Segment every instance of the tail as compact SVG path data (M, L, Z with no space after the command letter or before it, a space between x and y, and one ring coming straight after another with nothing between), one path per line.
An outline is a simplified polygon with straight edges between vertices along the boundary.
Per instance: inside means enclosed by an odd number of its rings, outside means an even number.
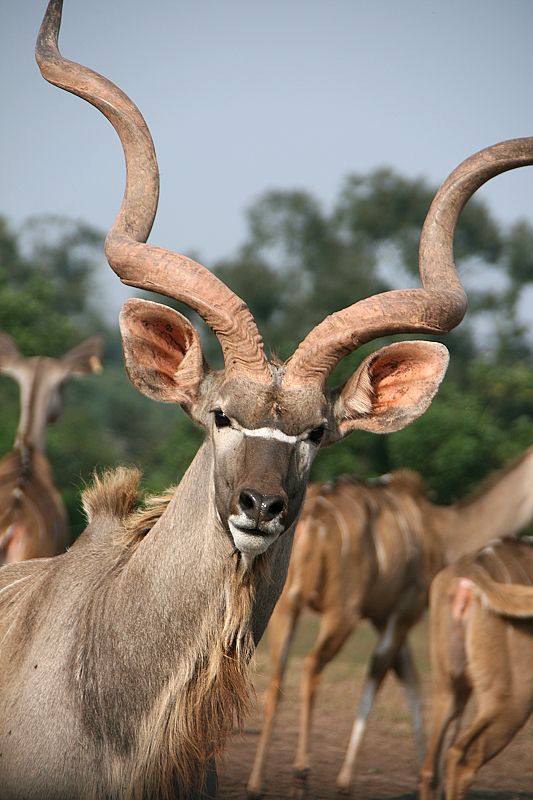
M468 570L468 575L460 577L460 584L463 590L467 591L468 587L479 596L483 605L496 614L516 618L533 618L533 586L518 584L507 584L493 581L482 568L474 563Z

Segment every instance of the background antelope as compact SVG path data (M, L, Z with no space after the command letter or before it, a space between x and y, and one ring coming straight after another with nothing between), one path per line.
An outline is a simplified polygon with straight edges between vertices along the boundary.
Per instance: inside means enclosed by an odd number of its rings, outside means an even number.
M217 335L224 357L224 370L211 373L203 360L198 334L188 320L168 307L140 300L129 300L120 316L126 367L133 383L150 398L179 403L206 431L206 439L178 487L139 514L132 513L139 476L123 471L108 476L84 496L90 524L71 550L55 559L26 562L5 568L0 575L0 707L1 797L191 797L215 791L213 760L231 726L247 705L249 655L263 632L285 580L294 529L314 457L320 445L332 443L358 428L384 432L401 428L424 411L436 391L448 361L444 346L429 342L402 342L382 349L368 357L342 388L331 391L326 380L338 360L364 343L388 333L449 330L462 319L466 301L452 259L453 230L462 206L478 186L499 172L533 162L533 139L501 143L467 160L441 188L429 213L421 240L421 271L424 288L383 293L335 313L309 333L286 365L267 360L259 332L245 303L205 268L187 257L145 244L155 216L159 182L153 143L143 118L130 100L104 77L63 58L56 47L62 2L51 0L37 42L37 58L45 79L88 100L110 119L123 145L127 172L124 200L106 241L107 260L125 283L171 295L199 313Z
M265 697L263 727L248 785L249 798L261 796L264 763L290 648L300 614L307 607L320 614L320 629L315 645L305 661L301 693L302 703L299 736L295 760L295 793L303 795L310 766L310 736L313 707L321 671L338 652L361 618L369 619L379 635L370 660L345 758L337 779L339 790L348 791L356 758L376 695L391 667L403 685L413 721L420 762L425 750L419 682L407 635L426 607L429 587L435 574L443 567L497 537L516 533L533 519L533 447L486 482L471 499L446 507L431 503L419 474L401 469L377 481L363 482L344 477L326 485L311 484L295 539L286 584L270 621L268 634L272 673Z
M453 727L445 757L446 769L444 781L446 800L462 800L478 769L504 748L527 720L533 708L533 538L517 541L504 540L492 543L473 556L464 558L437 575L431 587L430 618L432 677L432 728L428 752L421 772L420 800L440 796L440 767L449 728ZM459 728L470 697L475 704L475 714L468 724Z
M20 389L20 420L13 449L0 462L0 565L31 558L57 555L64 551L68 541L67 515L63 501L54 484L52 470L44 452L46 427L60 416L62 405L61 389L65 381L70 377L99 371L102 341L98 336L92 337L57 359L42 357L23 358L13 340L6 334L0 334L0 371L16 380Z

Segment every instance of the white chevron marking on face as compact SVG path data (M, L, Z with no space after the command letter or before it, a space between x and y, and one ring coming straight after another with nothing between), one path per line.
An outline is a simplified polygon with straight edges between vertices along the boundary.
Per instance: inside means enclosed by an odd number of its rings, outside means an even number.
M233 422L234 428L247 436L269 439L274 439L283 442L292 444L298 442L300 437L288 435L278 429L267 427L252 429L245 428Z

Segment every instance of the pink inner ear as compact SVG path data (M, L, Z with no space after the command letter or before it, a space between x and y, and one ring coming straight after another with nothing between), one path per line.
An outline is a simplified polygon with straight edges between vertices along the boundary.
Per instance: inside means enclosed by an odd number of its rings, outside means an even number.
M192 338L189 331L174 325L167 321L156 317L137 318L132 315L128 320L128 332L132 339L131 343L135 352L135 358L139 358L147 367L149 363L161 372L169 376L174 376L192 343Z
M420 396L420 384L435 380L435 358L424 358L424 354L417 353L416 358L410 358L402 352L397 352L394 357L387 355L379 356L372 362L370 370L375 391L373 406L376 412L384 412L390 407L414 406L418 404Z
M138 299L131 299L125 303L121 314L120 321L127 372L133 384L145 395L163 402L177 402L188 406L195 401L198 387L203 375L203 361L198 337L191 323L177 311L155 303Z
M401 429L418 417L427 409L444 375L448 361L448 352L444 346L434 342L422 341L407 341L389 345L365 359L359 368L342 390L341 394L339 431L344 435L355 428L381 433L390 433Z
M146 317L139 319L132 317L129 321L129 327L132 336L137 336L153 343L154 348L158 350L163 358L170 358L175 362L176 366L180 365L192 343L192 337L189 331L184 327L180 327L160 318L154 317Z
M170 355L174 356L174 353L170 354L168 350L160 348L143 338L131 337L128 342L132 361L136 373L143 374L144 379L154 390L161 391L160 383L170 388L174 386L174 380L176 371L183 360L183 356L179 358L171 358Z

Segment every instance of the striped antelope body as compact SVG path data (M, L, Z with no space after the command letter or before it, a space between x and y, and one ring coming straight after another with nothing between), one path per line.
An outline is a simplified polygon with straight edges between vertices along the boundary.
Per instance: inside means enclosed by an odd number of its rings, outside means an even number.
M392 668L403 685L413 721L420 762L425 752L419 683L407 636L425 609L431 580L440 569L498 536L514 534L533 519L533 447L486 481L471 498L450 506L438 506L429 500L419 475L409 470L399 470L372 482L342 478L330 484L310 485L297 531L285 587L271 618L268 633L272 673L265 697L263 727L248 785L248 795L252 798L262 795L264 763L291 643L301 611L307 606L321 615L318 639L305 662L301 693L302 703L297 750L294 765L295 794L304 795L310 766L310 736L313 705L322 669L336 655L361 618L370 620L379 637L372 654L344 761L336 779L340 791L349 790L355 763L375 697L388 671Z
M428 751L420 775L420 800L439 797L443 787L446 800L463 800L476 772L507 745L533 712L533 538L521 540L499 540L488 545L472 556L463 558L437 575L431 588L430 603L430 621L432 676L432 725ZM468 723L461 724L468 702L475 706L475 713ZM443 763L445 768L441 776L440 769Z
M11 376L20 385L21 413L14 447L0 462L0 565L38 557L52 556L63 552L67 544L67 516L63 501L54 484L52 470L44 451L46 426L60 416L62 403L61 388L68 378L99 371L102 340L99 336L92 337L58 359L43 357L23 358L11 337L0 333L0 372Z
M246 304L205 267L187 257L147 243L157 207L159 180L153 143L145 121L132 101L106 78L62 56L57 47L62 3L50 0L38 38L37 59L45 79L91 103L110 120L122 144L126 161L126 186L122 205L106 239L106 257L125 284L156 291L184 302L204 319L220 341L225 368L212 372L204 361L198 333L188 320L169 307L137 299L127 301L120 317L126 368L133 384L151 399L180 404L205 431L205 440L178 486L139 514L134 513L138 476L122 470L99 481L84 497L91 523L73 547L60 557L8 566L0 574L0 748L0 796L4 800L64 797L73 800L212 797L216 790L215 758L234 723L244 714L249 686L248 663L285 582L296 521L302 504L313 459L321 445L332 444L358 428L380 432L398 430L424 412L435 393L448 363L444 346L431 342L402 342L374 351L341 388L329 389L326 379L340 359L363 344L389 333L448 331L461 321L466 299L456 274L452 251L453 230L463 205L478 187L501 171L533 163L533 139L502 143L471 157L451 175L433 201L421 238L420 259L423 288L394 291L368 298L331 315L308 334L285 365L267 358L257 326Z
M268 636L272 673L265 697L263 727L248 785L248 797L262 796L262 776L267 747L280 695L291 643L300 614L306 606L320 615L320 627L315 645L305 660L302 682L299 735L294 767L294 796L304 796L310 767L310 738L313 707L321 671L338 652L361 619L369 619L378 632L378 640L372 656L344 766L338 778L339 787L347 788L351 779L352 767L375 696L388 670L393 668L404 686L415 726L419 750L423 749L422 716L417 676L406 635L425 609L428 579L434 568L424 546L425 533L420 505L425 490L420 476L408 470L400 470L373 482L342 478L328 484L311 484L297 530L286 585L270 621Z

